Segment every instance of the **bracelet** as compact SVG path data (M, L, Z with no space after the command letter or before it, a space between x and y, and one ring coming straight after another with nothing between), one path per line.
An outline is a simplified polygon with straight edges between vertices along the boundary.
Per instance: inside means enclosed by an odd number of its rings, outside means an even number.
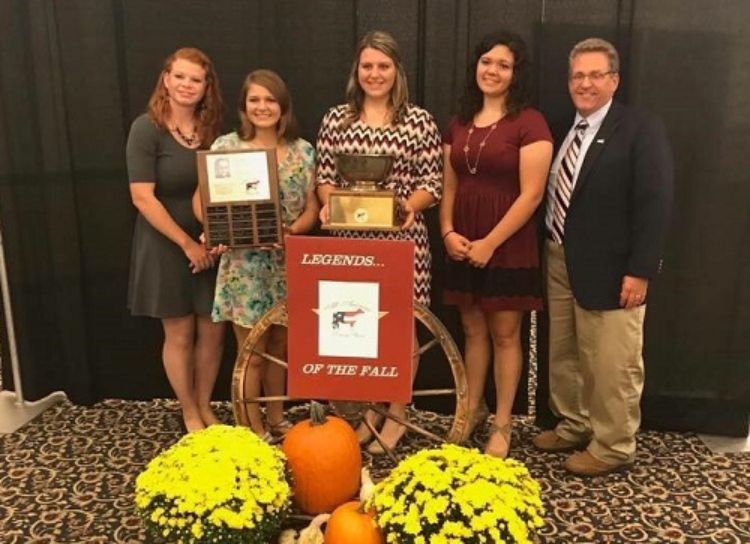
M456 231L452 229L443 234L442 239L444 242L448 235L455 232Z

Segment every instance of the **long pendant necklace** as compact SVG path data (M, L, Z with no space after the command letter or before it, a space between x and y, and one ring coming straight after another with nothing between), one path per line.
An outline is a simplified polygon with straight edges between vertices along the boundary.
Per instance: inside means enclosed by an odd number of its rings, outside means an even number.
M488 139L496 128L499 122L499 120L492 124L490 129L480 143L474 163L473 168L470 163L469 156L469 151L470 139L475 129L474 124L469 128L466 143L463 148L466 165L470 173L474 175L477 173L482 151L485 146Z
M193 134L189 136L185 135L180 129L179 126L175 125L174 131L183 141L187 146L192 147L198 140L198 136L197 131L195 125L193 128Z

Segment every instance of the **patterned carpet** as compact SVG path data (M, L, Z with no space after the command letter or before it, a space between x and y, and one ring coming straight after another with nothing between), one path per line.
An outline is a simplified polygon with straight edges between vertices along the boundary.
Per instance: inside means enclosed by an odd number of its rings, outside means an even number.
M0 436L0 543L120 543L145 541L142 525L132 503L135 476L153 456L180 436L180 420L175 401L134 402L128 401L106 401L89 408L65 404L57 406L14 434ZM514 427L512 456L526 463L533 475L541 482L547 510L546 524L540 536L541 543L750 543L750 454L713 455L694 435L646 432L640 435L637 463L629 472L586 480L566 474L561 466L564 456L537 453L529 441L537 430L528 418L518 418ZM440 431L448 419L421 411L410 415L428 429ZM412 434L406 436L400 455L424 446L426 442ZM386 473L390 465L388 459L377 458L372 468L376 479ZM232 417L226 405L218 406L222 418L229 423ZM302 407L293 410L295 417L301 417ZM481 445L482 433L478 433L476 445Z

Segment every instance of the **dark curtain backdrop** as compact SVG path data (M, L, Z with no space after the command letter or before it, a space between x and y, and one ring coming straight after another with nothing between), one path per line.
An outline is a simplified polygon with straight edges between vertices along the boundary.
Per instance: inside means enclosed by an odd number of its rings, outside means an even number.
M287 79L306 138L313 142L320 119L328 107L341 101L357 38L375 27L392 32L402 45L413 100L431 111L444 127L463 85L469 49L481 35L501 26L516 30L526 39L533 57L538 104L551 123L569 123L572 110L566 88L567 53L576 41L596 34L616 43L624 61L619 99L659 113L667 125L676 160L676 202L662 275L652 283L646 329L647 384L644 399L645 426L746 434L750 387L750 243L749 122L747 92L750 85L750 38L742 26L750 19L750 3L741 0L716 3L699 0L280 0L57 0L0 0L0 210L26 394L31 400L61 388L77 403L90 403L104 397L143 398L171 395L160 364L161 329L157 321L130 317L124 306L134 210L129 199L123 149L130 121L143 111L163 59L178 46L193 45L205 50L216 62L227 106L226 129L234 127L236 96L245 73L260 66L275 69ZM435 311L460 342L456 314L439 305L443 255L434 212L432 216ZM538 354L540 370L537 409L540 424L551 422L546 405L546 321L540 313ZM215 396L227 399L234 347L230 344ZM440 371L422 373L423 383L439 380ZM4 364L4 382L12 387L8 363ZM523 393L516 408L524 411L527 400ZM3 361L8 362L7 341L3 337Z

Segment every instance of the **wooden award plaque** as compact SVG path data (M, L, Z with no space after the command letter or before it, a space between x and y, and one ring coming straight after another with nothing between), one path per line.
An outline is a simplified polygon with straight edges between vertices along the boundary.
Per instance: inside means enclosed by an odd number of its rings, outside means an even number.
M237 150L197 151L197 159L199 187L202 204L204 232L207 246L212 247L222 244L232 248L263 247L273 247L284 243L279 196L276 155L273 149L247 150Z

